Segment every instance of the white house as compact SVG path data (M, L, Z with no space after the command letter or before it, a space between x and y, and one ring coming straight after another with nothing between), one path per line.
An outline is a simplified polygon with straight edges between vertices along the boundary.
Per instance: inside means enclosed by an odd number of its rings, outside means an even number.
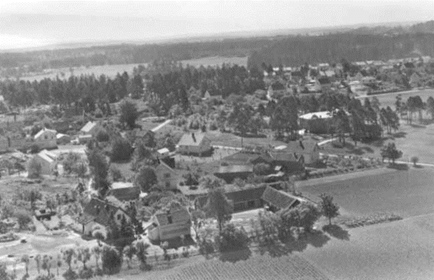
M211 146L211 141L207 138L205 134L203 133L191 132L193 133L187 133L183 135L178 143L177 147L177 151L182 154L189 154L199 156L211 151L212 147Z
M33 157L41 166L41 172L39 173L46 175L51 175L55 169L57 164L57 156L54 154L46 150L42 150L37 154Z
M86 125L81 128L80 133L80 134L85 135L93 135L97 132L100 127L100 124L97 122L95 122L89 121Z
M151 219L151 225L147 228L149 239L152 241L162 241L192 234L191 233L191 219L190 214L184 206L179 208L172 208L167 211L160 211L155 214Z
M41 149L52 149L57 147L57 139L56 137L57 133L55 130L43 128L36 135L35 134L33 139L36 145Z
M159 183L160 183L168 189L176 189L177 187L177 181L178 179L176 171L162 161L160 161L160 164L155 168L155 172Z

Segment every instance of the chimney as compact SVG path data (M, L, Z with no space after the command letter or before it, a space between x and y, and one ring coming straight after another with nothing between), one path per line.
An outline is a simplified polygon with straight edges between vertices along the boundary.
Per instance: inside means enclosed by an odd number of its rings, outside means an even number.
M192 138L195 143L196 143L195 133L194 135L194 133L190 134L192 135Z
M302 140L299 140L300 147L304 150L305 148L303 144Z

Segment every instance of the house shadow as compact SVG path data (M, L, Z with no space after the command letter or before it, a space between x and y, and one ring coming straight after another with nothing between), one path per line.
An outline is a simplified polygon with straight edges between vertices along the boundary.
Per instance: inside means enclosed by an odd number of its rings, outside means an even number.
M179 237L166 240L164 241L168 243L168 249L177 249L186 246L192 246L196 245L196 243L191 236L186 236L184 239L184 240L180 237ZM158 241L153 241L149 239L152 245L160 246L162 242Z
M315 231L303 234L297 238L291 237L283 241L278 241L263 243L262 241L259 245L260 254L268 253L272 257L280 257L289 254L293 252L302 252L310 245L316 248L320 248L326 244L331 238L326 235L320 231Z
M220 255L219 259L224 262L230 262L234 263L238 261L245 260L247 260L252 254L252 250L251 252L250 248L244 248L244 249L236 251L222 252Z
M338 225L325 225L323 228L323 230L329 234L331 236L338 239L343 240L349 241L350 240L350 236L349 232Z

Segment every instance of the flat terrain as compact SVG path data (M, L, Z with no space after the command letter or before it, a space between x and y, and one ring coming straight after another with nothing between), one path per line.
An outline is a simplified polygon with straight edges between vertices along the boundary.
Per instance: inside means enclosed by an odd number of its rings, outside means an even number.
M424 125L420 125L416 124L412 126L405 124L401 124L402 130L405 134L404 137L400 137L395 139L396 146L403 152L403 156L400 160L404 161L408 161L413 156L417 156L420 162L434 164L434 149L431 147L434 147L434 124Z
M98 66L82 67L78 67L72 68L73 71L71 72L70 68L53 69L51 73L44 74L32 76L21 77L20 79L28 81L38 80L36 81L42 80L45 78L49 78L51 79L56 78L57 75L60 78L69 78L72 74L75 76L86 75L90 75L94 74L96 76L105 75L112 78L116 76L117 72L122 74L125 70L129 74L131 74L134 68L141 64L117 64L119 65L106 65ZM140 65L144 65L147 63L144 63Z
M365 279L434 279L433 261L434 257L434 214L430 214L394 222L349 230L349 241L336 238L332 238L327 244L320 248L309 247L304 251L300 255L322 270L332 279L356 279L360 280Z
M393 109L395 109L395 106L396 96L401 95L402 99L402 101L406 101L410 96L414 96L419 95L424 102L426 102L427 97L433 96L434 98L434 89L428 89L420 90L416 89L414 90L399 92L387 93L383 94L373 95L368 96L371 100L373 96L374 96L378 98L380 102L382 107L386 107L389 106ZM365 96L360 99L365 100Z
M327 193L333 196L337 204L341 206L347 213L354 215L366 215L381 212L394 213L406 217L434 213L434 187L432 183L434 178L434 169L430 168L415 168L411 167L408 171L402 170L385 169L381 172L360 173L361 176L353 177L344 177L351 174L341 175L327 178L331 181L325 181L321 179L299 182L299 190L305 195L316 201L321 193Z
M197 59L185 60L181 61L181 62L185 67L188 63L188 65L196 67L199 67L203 65L204 67L222 65L223 63L228 64L237 64L237 65L246 67L247 65L247 61L248 57L226 57L214 56L212 57L205 57Z

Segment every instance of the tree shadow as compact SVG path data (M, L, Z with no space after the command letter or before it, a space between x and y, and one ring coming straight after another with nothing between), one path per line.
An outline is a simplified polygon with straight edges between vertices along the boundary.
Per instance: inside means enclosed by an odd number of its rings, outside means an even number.
M184 238L184 240L183 241L181 237L173 238L168 240L164 240L168 243L168 249L177 249L181 247L188 246L192 246L196 245L196 243L190 235ZM154 241L150 240L151 244L159 246L162 243L159 241Z
M408 164L403 163L399 164L395 163L396 164L391 163L386 167L388 168L402 171L406 171L410 169L409 168Z
M410 124L411 127L416 128L426 128L426 126L425 125L417 124Z
M413 165L412 164L413 168L421 169L425 168L421 165L415 164L417 165Z
M329 235L338 239L343 240L349 241L349 239L350 235L348 231L339 226L340 225L325 225L323 228L323 230L329 234Z
M406 132L398 132L391 135L395 138L405 138L407 134Z
M222 252L219 259L224 262L230 262L234 263L238 261L245 260L247 260L252 254L251 250L248 248L244 248L246 249L238 250L239 251Z
M260 254L268 253L272 257L280 257L289 254L293 252L302 252L310 245L316 248L319 248L325 245L330 239L327 235L320 231L314 231L309 233L305 233L301 235L297 238L291 237L283 241L277 240L270 242L260 242L259 247Z

